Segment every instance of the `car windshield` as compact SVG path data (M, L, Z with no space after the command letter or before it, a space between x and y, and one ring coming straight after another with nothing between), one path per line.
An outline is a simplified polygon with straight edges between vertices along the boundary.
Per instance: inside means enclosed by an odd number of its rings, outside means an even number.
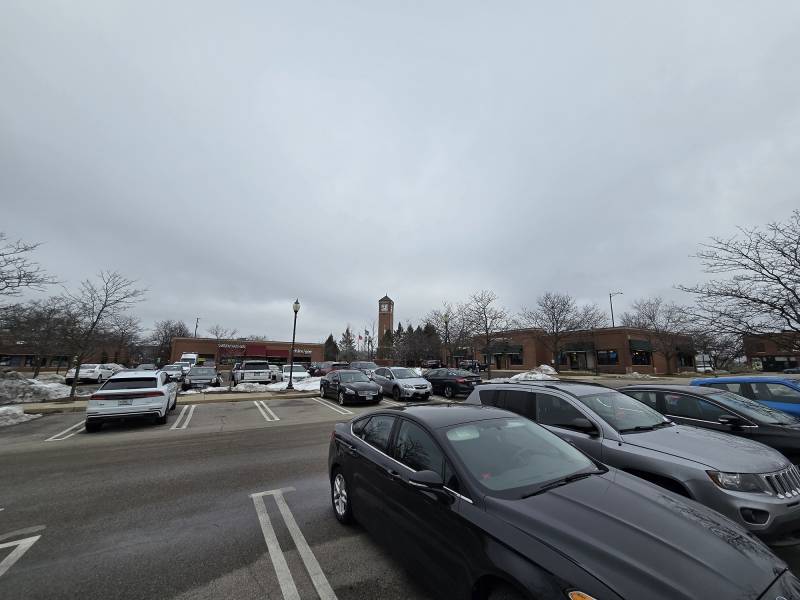
M718 392L707 396L708 398L749 418L761 424L772 424L791 425L800 424L800 420L788 414L751 399L729 392Z
M456 369L458 370L452 370L448 371L448 375L462 377L475 377L475 373L461 369Z
M580 396L579 400L598 415L619 432L627 432L641 430L647 430L667 425L670 421L657 412L635 399L619 392L610 391L594 394Z
M197 367L190 369L189 374L191 376L214 376L216 373L214 368Z
M398 379L403 379L418 378L419 376L416 371L406 368L396 368L391 370L392 374Z
M364 373L360 372L340 372L341 381L344 383L365 382L369 382L370 380Z
M242 367L243 370L269 370L269 365L265 362L247 362Z
M288 372L290 371L295 372L299 372L304 373L306 372L306 368L302 365L298 365L290 366L287 365L283 367L283 371Z
M368 369L373 370L378 368L377 364L373 362L355 362L351 363L352 368L361 369Z
M163 368L163 370L168 371L177 371L182 370L182 366L180 365L168 365Z
M157 382L156 378L150 377L144 377L140 378L123 378L117 379L113 378L108 380L100 389L105 390L147 389L157 387Z
M525 495L540 485L582 472L596 470L596 465L577 449L542 427L526 419L518 418L500 418L453 426L446 431L446 440L477 484L490 491L514 491Z
M84 364L79 368L84 369L93 369L97 367L99 365L95 364Z

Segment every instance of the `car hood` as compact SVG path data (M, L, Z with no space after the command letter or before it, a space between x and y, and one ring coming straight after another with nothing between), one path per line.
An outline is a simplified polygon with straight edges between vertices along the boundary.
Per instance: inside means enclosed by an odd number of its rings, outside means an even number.
M371 382L351 382L342 384L345 388L354 390L358 392L362 391L366 392L371 391L377 392L380 388L378 384Z
M403 385L430 385L429 381L422 377L414 377L416 378L398 379L396 380L398 384Z
M676 425L651 431L623 434L622 439L627 444L700 463L712 469L728 472L747 473L767 473L780 470L789 466L789 462L779 452L760 443L740 437L707 429L681 425Z
M504 500L486 497L487 511L531 537L559 552L624 598L646 598L650 600L695 600L699 598L758 598L787 567L759 540L725 517L693 501L681 497L634 477L613 469L603 475L595 475L523 500ZM516 548L525 555L526 548Z

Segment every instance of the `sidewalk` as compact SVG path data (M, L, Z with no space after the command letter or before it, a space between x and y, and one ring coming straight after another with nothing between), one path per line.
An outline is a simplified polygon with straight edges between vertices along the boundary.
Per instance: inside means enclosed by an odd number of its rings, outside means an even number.
M199 393L179 395L177 401L177 405L248 401L251 400L273 400L315 397L319 395L318 391L301 392L247 393L226 392L206 393ZM78 412L85 412L88 400L77 400L73 402L50 402L18 404L8 406L23 406L24 414L44 414Z

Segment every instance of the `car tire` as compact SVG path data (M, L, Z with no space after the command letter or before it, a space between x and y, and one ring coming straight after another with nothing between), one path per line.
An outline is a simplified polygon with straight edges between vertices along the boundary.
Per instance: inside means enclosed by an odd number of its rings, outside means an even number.
M102 375L98 376L97 382L95 382L99 385L102 384L103 380Z
M522 600L523 598L514 588L507 584L502 583L493 587L489 592L487 599L490 600Z
M398 402L401 400L401 396L400 389L399 387L395 387L393 390L392 394L394 401Z
M171 406L169 410L170 412L175 410L177 406L177 393L176 393Z
M456 394L454 388L455 387L450 384L448 384L444 386L444 394L445 398L449 399L449 400L454 398Z
M85 421L85 431L88 433L93 433L99 431L102 427L102 422L92 421Z
M182 384L181 389L182 387L182 391L187 391L191 388L186 384Z
M325 388L321 386L320 389L320 398L325 399L326 397L326 395Z
M341 390L338 394L338 402L340 406L344 406L345 404L345 393Z
M336 468L331 479L331 501L335 516L339 522L346 525L352 523L354 519L350 500L349 487L347 480L341 470Z
M161 425L163 425L167 423L168 413L167 409L165 412L163 416L158 416L156 419L156 424Z

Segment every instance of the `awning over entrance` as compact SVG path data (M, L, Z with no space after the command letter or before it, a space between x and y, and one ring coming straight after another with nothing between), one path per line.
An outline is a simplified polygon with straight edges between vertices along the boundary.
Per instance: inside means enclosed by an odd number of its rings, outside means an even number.
M503 341L499 341L489 346L489 352L487 352L485 347L481 351L485 354L518 354L522 352L523 348L521 344L513 344Z
M653 351L652 344L647 340L635 340L631 339L629 343L631 351L644 351L651 352Z
M562 351L567 352L592 352L595 350L595 346L594 342L590 341L576 341L572 342L568 342L563 345Z

